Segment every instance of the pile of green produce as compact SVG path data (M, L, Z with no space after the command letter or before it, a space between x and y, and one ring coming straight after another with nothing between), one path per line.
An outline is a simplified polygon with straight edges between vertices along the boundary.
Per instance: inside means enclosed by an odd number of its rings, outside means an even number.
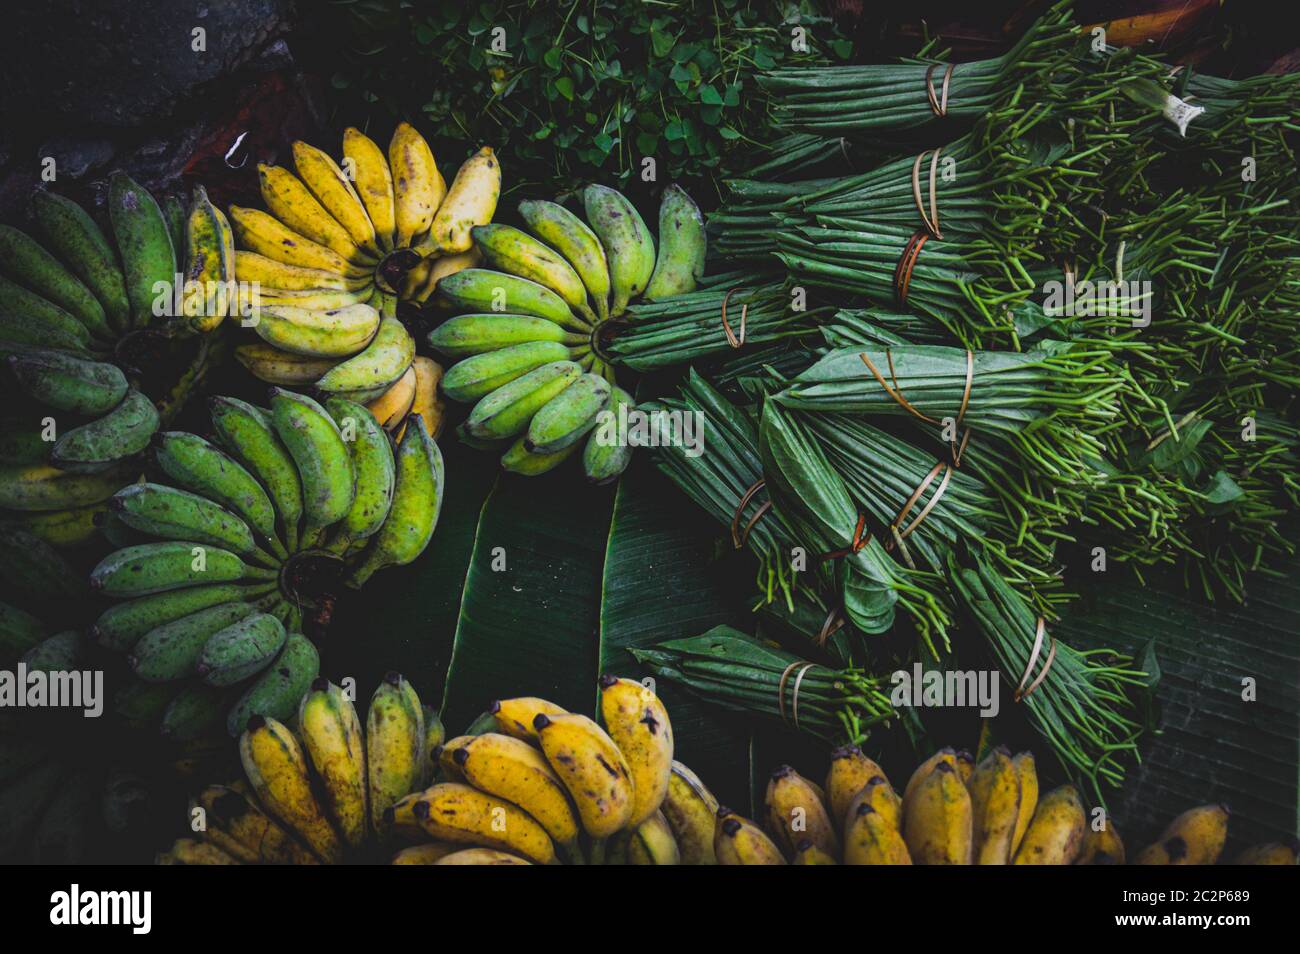
M194 433L164 432L154 448L161 480L128 485L112 497L107 532L119 548L101 560L89 576L93 590L117 601L94 624L91 635L101 645L126 654L139 683L124 690L142 697L139 705L159 718L164 735L183 742L206 734L224 718L227 731L237 736L254 714L285 719L319 669L317 650L303 632L327 621L333 598L328 583L336 579L358 588L382 567L408 564L422 553L433 535L443 496L443 460L420 415L412 416L397 446L369 410L337 396L322 405L306 396L272 388L268 410L226 396L211 399L215 444Z

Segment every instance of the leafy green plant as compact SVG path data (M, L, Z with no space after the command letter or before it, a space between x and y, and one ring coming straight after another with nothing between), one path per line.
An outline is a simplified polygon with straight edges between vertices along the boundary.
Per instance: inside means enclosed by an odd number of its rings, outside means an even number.
M767 110L751 79L759 71L781 66L835 62L847 59L852 45L812 3L769 0L597 0L552 3L491 0L469 5L454 3L412 4L399 0L332 0L333 34L348 39L332 79L343 109L369 115L421 116L435 138L489 142L510 157L514 183L530 177L559 186L593 180L623 184L639 171L641 157L656 157L659 180L710 181L725 167L729 155L769 141ZM801 27L807 42L795 50L795 29Z

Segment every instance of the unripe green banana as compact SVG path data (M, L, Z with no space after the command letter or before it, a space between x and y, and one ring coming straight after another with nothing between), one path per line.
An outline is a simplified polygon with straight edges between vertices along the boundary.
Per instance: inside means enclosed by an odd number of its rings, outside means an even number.
M339 553L353 542L366 539L378 531L385 521L391 509L396 482L396 467L392 441L387 432L364 406L340 398L326 400L326 408L333 417L350 448L356 476L356 490L352 506L339 527L338 536L330 547Z
M537 476L548 472L561 464L576 452L580 444L574 443L558 451L546 454L530 451L526 445L526 436L519 436L501 457L501 465L505 471L526 476Z
M262 613L245 617L213 633L202 649L194 669L206 684L218 687L230 686L242 681L261 671L271 663L284 644L287 636L283 625L276 615Z
M521 277L489 269L469 268L443 278L438 285L438 292L455 307L463 311L526 315L549 319L572 331L583 332L590 331L590 325L574 314L564 299L545 286Z
M95 336L106 339L114 337L103 306L90 290L46 249L25 233L9 226L0 225L0 271L19 284L28 287L74 316Z
M141 392L131 388L118 406L100 418L66 432L55 442L51 450L51 463L61 469L81 472L102 469L121 459L134 455L144 450L158 427L159 415L152 401Z
M155 458L163 471L183 488L217 503L241 517L247 525L269 543L279 557L288 555L276 535L275 510L266 490L252 474L229 455L199 436L184 432L161 432L155 441ZM285 465L292 469L292 463L285 452ZM295 473L292 487L297 488L297 478Z
M237 737L244 731L250 718L256 715L281 720L291 719L302 697L319 674L319 656L313 644L304 635L293 633L286 638L283 648L272 664L248 689L230 710L227 721L227 730L232 737Z
M618 433L617 424L620 407L635 408L635 400L621 388L614 386L606 410L613 417L603 418L598 414L596 424L585 446L583 454L583 467L588 478L598 484L606 483L619 477L630 463L633 449Z
M91 628L90 635L98 643L107 648L124 652L130 651L142 637L156 628L210 607L232 602L248 602L275 590L275 582L262 582L249 585L230 583L202 585L150 595L117 604L104 611Z
M109 178L108 212L123 266L126 291L131 307L132 323L135 328L145 328L155 320L154 301L161 295L156 285L163 283L171 291L177 272L177 259L168 226L160 208L152 195L123 172L116 172ZM170 302L172 294L168 291L161 296Z
M575 382L582 374L580 366L572 361L555 361L534 370L504 385L482 399L475 405L466 421L467 432L478 439L499 439L516 436L524 431L535 413Z
M244 556L257 555L259 551L250 529L241 519L210 500L193 493L164 485L144 483L128 485L111 498L109 506L127 526L146 534L168 540L191 541L195 544L209 544Z
M461 402L477 401L494 392L503 386L542 366L555 362L569 360L572 351L561 343L552 341L535 341L510 346L472 356L456 364L445 373L442 382L442 390L448 397Z
M18 328L28 327L24 320L31 323L29 335L40 329L47 329L59 338L74 341L78 349L90 349L94 348L92 334L79 320L60 306L31 291L0 276L0 311Z
M659 299L692 292L703 275L705 267L706 241L703 218L697 205L683 189L673 183L664 193L659 210L658 255L654 271L643 293L645 299Z
M232 582L246 578L267 579L275 574L247 566L236 554L221 549L183 542L169 541L128 547L109 554L93 570L90 577L92 587L108 596L122 598L148 595L200 583L217 583Z
M79 333L71 332L25 313L7 311L0 305L0 356L7 356L33 348L62 350L89 357L92 353Z
M130 727L138 728L150 725L156 725L167 706L177 694L177 686L164 683L156 684L139 681L132 681L114 694L113 705L114 712Z
M612 318L621 315L630 300L643 293L655 267L655 249L652 235L634 206L620 193L613 189L594 184L587 187L583 196L587 219L600 240L608 259L613 299L610 311Z
M584 374L569 387L538 410L529 424L526 434L526 445L530 451L544 455L552 454L575 444L596 425L598 414L608 406L612 388L604 378L593 374Z
M243 602L229 602L203 609L156 627L143 635L135 644L128 658L128 662L138 677L149 682L168 682L193 676L205 645L215 633L253 614L256 608L251 604Z
M337 426L324 408L311 398L273 387L271 391L271 409L273 426L295 463L302 482L304 516L308 531L329 526L341 520L351 508L355 492L355 472L351 456Z
M450 357L464 357L492 351L519 344L541 341L554 342L574 346L586 344L590 336L568 331L549 319L528 316L487 313L489 314L466 314L451 318L429 334L428 341L431 347Z
M81 635L75 631L65 631L49 637L39 643L22 656L20 661L31 671L57 672L62 671L70 671L76 668L82 650Z
M103 502L132 477L125 468L116 468L100 473L84 474L68 473L46 465L0 466L0 507L11 510L26 511L52 511L86 506Z
M295 549L299 526L303 511L303 493L301 481L293 459L273 428L265 412L237 399L226 397L215 397L210 400L209 409L214 429L227 450L246 467L265 489L279 516L285 532L285 541L289 549Z
M367 401L379 396L404 374L410 366L415 354L415 342L400 320L385 317L381 322L375 336L361 352L335 366L316 382L316 388L327 395L336 394L358 401Z
M16 607L0 602L0 665L24 653L45 638L47 634L44 624L36 617Z
M511 226L499 224L487 224L471 228L472 236L487 263L500 270L538 283L553 291L586 319L589 324L595 324L598 318L588 305L585 285L575 270L561 254L524 232Z
M168 703L161 716L161 734L172 742L187 742L203 737L220 724L230 703L231 693L202 683L192 683L184 687Z
M50 444L42 438L42 429L19 416L0 419L0 465L28 465L45 464L48 460Z
M24 354L11 356L9 362L19 385L23 391L37 401L54 409L89 416L104 415L121 403L128 391L128 381L118 366L108 363L88 360L57 351L33 350Z
M266 306L257 308L252 315L255 331L266 342L278 348L298 354L317 357L349 357L365 347L377 332L381 318L380 312L368 304L356 303L339 308L323 311L289 305Z
M409 564L422 553L431 538L439 516L443 495L444 475L442 453L429 435L422 416L416 415L410 419L396 455L396 484L391 508L383 524L372 537L363 561L347 581L349 585L359 588L377 570L384 567Z
M86 211L78 204L64 197L43 190L33 194L31 202L33 216L49 247L87 286L102 305L111 324L121 332L130 327L131 308L123 275L118 264L117 256L104 234Z
M179 258L186 247L188 215L184 204L175 193L167 193L158 201L172 239L173 247Z
M575 214L557 203L545 201L529 200L519 203L519 212L533 234L563 255L581 278L595 306L599 319L604 322L609 316L610 272L605 250L595 232Z

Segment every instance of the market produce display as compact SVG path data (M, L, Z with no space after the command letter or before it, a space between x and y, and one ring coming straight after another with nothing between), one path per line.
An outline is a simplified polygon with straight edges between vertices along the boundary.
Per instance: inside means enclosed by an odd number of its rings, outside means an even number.
M231 206L230 215L239 249L235 254L236 273L248 296L246 323L263 341L238 347L235 356L255 377L275 385L305 388L370 405L390 430L396 428L419 395L434 409L442 370L430 360L416 361L414 340L396 314L397 301L426 302L443 279L481 260L470 238L471 229L492 221L501 188L501 167L491 147L482 148L462 165L448 185L425 139L409 123L398 124L386 153L372 140L354 127L344 131L342 163L301 140L292 144L296 174L278 166L259 165L259 183L267 211Z
M427 548L437 523L444 494L443 459L420 414L412 416L397 444L365 407L337 396L321 404L307 396L275 388L265 409L226 396L211 399L211 414L215 443L193 433L164 432L157 438L154 457L163 481L130 484L110 498L108 533L120 547L100 561L89 576L92 589L119 602L100 614L90 633L99 644L125 654L139 683L123 691L142 696L165 736L180 741L195 739L221 725L236 736L255 714L285 719L319 670L318 652L308 637L317 615L327 617L333 596L321 583L332 578L359 589L377 569L411 563Z
M0 355L5 359L4 388L8 399L0 428L0 506L4 519L54 547L84 543L96 534L93 519L105 499L140 472L136 459L147 447L161 423L173 416L208 368L210 336L234 308L232 231L224 215L197 186L188 209L171 196L162 202L121 171L109 176L106 232L83 207L55 192L40 190L32 195L30 209L35 236L9 225L0 226ZM165 366L177 365L176 377L161 383L152 365L160 359Z

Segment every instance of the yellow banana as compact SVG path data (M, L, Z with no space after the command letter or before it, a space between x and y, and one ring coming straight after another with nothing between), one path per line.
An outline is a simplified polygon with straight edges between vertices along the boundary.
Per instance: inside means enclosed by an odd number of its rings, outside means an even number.
M1037 807L1039 791L1035 760L1031 752L1026 751L1017 754L1012 760L1020 783L1020 801L1011 852L1013 859L1017 852Z
M422 774L422 758L424 734L423 710L409 682L397 672L388 672L371 698L366 724L366 750L370 812L373 828L378 833L385 833L385 810L417 787Z
M409 123L401 122L397 127L390 142L388 156L394 187L395 209L394 247L399 248L409 247L428 230L448 190L426 140Z
M712 865L718 863L712 847L717 813L719 806L717 800L695 773L680 762L674 761L667 791L661 809L673 832L680 851L682 865Z
M765 801L767 827L788 858L793 857L797 844L804 839L810 839L822 850L836 857L839 853L839 843L834 826L816 787L787 764L773 771L766 789Z
M318 311L290 306L269 306L258 310L253 314L254 329L265 342L280 349L311 357L347 357L363 349L375 334L380 324L380 314L367 304L355 304L328 311Z
M493 702L489 711L493 715L500 730L507 735L537 744L538 734L534 724L537 714L556 715L568 714L566 710L544 699L536 697L518 697Z
M254 343L240 346L235 349L235 357L248 371L260 380L272 384L286 386L310 385L338 363L338 359L309 357L285 351L263 343Z
M543 752L572 797L585 830L595 840L603 840L625 828L632 816L635 799L631 771L619 748L600 726L587 717L575 714L549 715L539 713L534 720ZM600 847L594 845L593 854L599 858Z
M436 840L491 848L520 855L539 864L555 863L554 845L545 830L523 810L503 799L460 783L442 783L430 787L414 805L413 811L427 833Z
M426 837L424 829L414 813L414 804L422 798L426 789L412 792L404 796L385 809L382 821L386 832L392 837L413 842L423 842Z
M1065 785L1052 790L1041 799L1014 859L1015 865L1067 865L1073 863L1079 851L1086 826L1084 808L1074 785Z
M787 861L778 847L756 824L720 806L714 834L714 850L718 863L722 865L784 865Z
M975 769L975 762L972 753L964 749L958 751L955 755L956 767L963 784L969 784L971 778Z
M1191 809L1178 816L1166 827L1159 840L1139 853L1134 863L1139 865L1211 865L1217 863L1226 839L1229 814L1227 806L1220 804L1210 804Z
M476 267L482 263L483 259L482 253L475 247L463 253L426 258L408 273L408 289L404 296L422 304L428 301L437 289L438 283L444 278L466 269Z
M275 261L300 268L329 272L344 277L369 279L373 275L373 271L354 264L337 252L289 228L273 216L259 210L230 206L229 217L236 237L243 248ZM239 278L237 261L236 274Z
M666 709L653 691L636 681L606 674L599 677L601 714L608 733L622 754L630 770L634 789L633 808L627 823L629 827L635 828L654 814L659 808L667 791L672 766L674 746L672 728Z
M797 866L813 866L836 865L840 864L836 858L817 847L811 839L806 839L796 846L795 856L790 863Z
M931 772L915 785L910 801L905 794L903 802L903 835L911 858L917 864L944 865L970 865L972 857L972 825L970 797L953 762L947 759L939 759Z
M848 806L873 777L885 777L883 770L872 760L863 754L859 746L849 745L835 748L831 754L831 761L824 786L831 817L838 830L843 832Z
M438 860L433 864L440 865L528 865L532 863L511 853L487 848L469 848L449 854Z
M974 846L974 863L981 865L1006 865L1011 863L1012 855L1011 847L1019 814L1020 782L1009 752L1004 746L992 750L976 768L967 786L971 797Z
M369 301L373 286L365 285L355 289L283 289L262 285L255 290L249 288L244 299L250 310L266 306L289 306L317 310L331 310Z
M366 404L367 408L381 425L390 430L403 420L411 408L416 397L417 385L417 372L412 364L391 387L378 397Z
M907 844L898 829L886 816L875 810L866 798L856 800L846 819L844 861L845 865L912 865L912 860Z
M256 715L249 720L247 728L240 738L240 754L245 773L263 805L277 818L300 836L319 858L329 863L336 863L342 858L342 846L313 793L304 753L292 732L277 720Z
M200 806L206 815L205 838L238 860L252 864L293 865L316 865L320 862L287 831L262 811L245 793L235 786L210 785L191 804L191 811Z
M902 802L885 777L882 775L873 777L850 803L846 813L845 823L846 829L863 803L868 804L890 825L901 833L903 825Z
M395 865L431 865L437 863L443 858L459 850L460 846L449 843L430 842L402 849L394 855L390 864Z
M341 290L352 290L370 286L371 280L369 275L351 277L319 268L310 268L289 264L252 251L238 250L235 254L236 279L241 283L256 284L269 289L298 290L324 289Z
M438 391L443 374L443 368L429 357L419 356L414 358L412 367L415 373L415 395L408 414L421 416L430 435L435 440L440 436L445 420L446 403ZM403 422L402 429L395 435L399 442L406 428Z
M1084 834L1081 849L1074 863L1078 865L1123 865L1125 861L1125 847L1116 827L1110 818L1106 816L1103 827L1098 830L1094 821L1089 821Z
M1300 851L1294 844L1286 844L1277 842L1255 845L1245 849L1236 856L1231 863L1235 865L1286 865L1293 866L1297 864L1297 858Z
M467 743L454 749L451 757L469 784L480 790L507 800L523 809L545 829L555 844L572 858L577 856L579 820L562 783L540 752L525 742L497 732L470 737Z
M429 228L428 235L416 248L422 255L463 253L470 249L472 243L471 228L489 223L495 213L501 186L501 171L499 163L491 147L483 147L462 165L458 171Z
M467 746L477 736L469 735L462 735L448 740L437 748L436 758L444 777L450 781L466 782L467 780L457 761L457 752Z
M946 763L955 771L957 767L956 763L955 750L948 746L939 750L920 764L914 771L907 783L902 796L902 800L904 815L917 788L939 763Z
M343 132L344 174L352 179L374 228L377 241L382 250L390 251L394 248L393 239L395 220L393 179L388 163L383 151L375 142L355 128L349 127Z
M269 211L290 229L335 252L353 264L361 265L374 261L354 243L346 230L323 207L300 180L288 170L281 167L259 164L258 169L261 194Z
M330 156L321 150L301 141L295 141L292 146L296 171L307 187L324 208L344 229L354 244L378 258L381 254L373 225L352 183Z
M340 687L323 678L317 678L301 701L298 711L298 728L311 763L322 784L325 806L345 842L352 847L360 846L367 833L367 782L366 759L361 723L354 706Z
M186 838L176 840L169 850L157 856L155 863L161 865L237 865L241 863L215 845Z
M633 830L627 848L627 860L630 865L678 865L682 863L680 850L671 828L662 812L657 811Z

